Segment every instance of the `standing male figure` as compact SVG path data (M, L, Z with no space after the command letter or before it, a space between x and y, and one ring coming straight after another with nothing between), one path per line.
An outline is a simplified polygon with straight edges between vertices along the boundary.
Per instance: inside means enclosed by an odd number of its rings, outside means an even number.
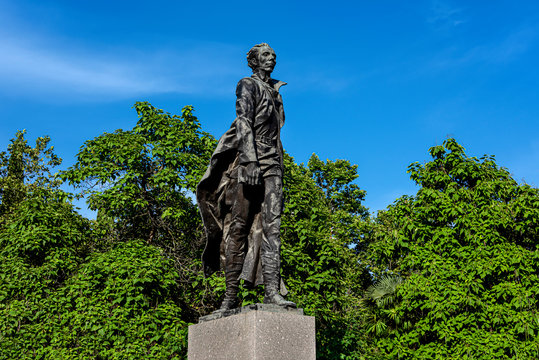
M229 129L220 139L209 166L197 188L197 199L205 228L207 240L203 256L204 270L207 277L221 267L225 270L226 292L220 310L228 310L238 306L237 295L240 279L244 279L246 284L257 285L263 283L265 288L264 303L295 307L294 303L283 298L279 291L286 295L286 290L280 278L280 226L283 203L282 178L283 174L283 150L280 138L280 130L284 123L284 112L279 88L287 83L269 78L276 64L276 54L268 44L263 43L254 46L247 54L248 65L254 71L251 77L241 79L237 85L236 118Z

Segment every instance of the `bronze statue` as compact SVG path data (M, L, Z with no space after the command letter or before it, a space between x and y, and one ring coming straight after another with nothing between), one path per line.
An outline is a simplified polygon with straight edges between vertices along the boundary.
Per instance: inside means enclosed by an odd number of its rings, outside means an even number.
M252 76L241 79L237 85L236 118L229 129L220 139L209 166L197 188L197 199L205 228L207 240L203 255L204 271L207 276L221 268L225 270L226 292L220 310L229 310L238 306L237 294L241 278L248 285L264 284L265 290L264 303L290 307L296 307L294 303L283 298L287 291L280 277L280 227L283 204L282 179L283 171L283 149L280 138L280 130L284 123L282 98L278 90L287 83L269 78L276 64L276 53L267 43L254 45L247 55L248 64L253 72Z

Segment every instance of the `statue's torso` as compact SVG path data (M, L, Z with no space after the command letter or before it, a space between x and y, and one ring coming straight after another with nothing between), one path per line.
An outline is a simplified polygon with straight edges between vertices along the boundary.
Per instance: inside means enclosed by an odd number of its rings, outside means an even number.
M242 113L238 113L238 117L241 116L247 117L251 122L257 158L263 176L278 175L282 175L282 158L283 154L282 145L280 139L280 129L284 122L284 115L282 98L278 91L271 85L253 77L240 80L238 87L245 88L237 91L238 97L238 102L243 102ZM249 109L252 103L252 111L245 112L243 109Z

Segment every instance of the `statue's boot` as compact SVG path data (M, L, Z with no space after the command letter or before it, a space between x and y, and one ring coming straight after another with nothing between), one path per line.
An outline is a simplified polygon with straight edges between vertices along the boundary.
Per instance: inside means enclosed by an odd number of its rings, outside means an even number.
M238 269L229 270L225 271L225 275L226 289L224 298L218 311L224 311L236 308L239 306L239 300L237 296L240 282L239 277L241 273L241 267L238 271Z
M263 261L262 269L264 280L265 293L264 300L264 304L272 304L284 307L289 307L296 308L296 304L294 302L286 300L279 292L280 280L279 265L279 261L274 259L263 259L267 261Z
M269 291L270 292L266 292L264 299L264 304L274 304L283 307L287 307L296 308L296 304L294 302L284 299L284 297L277 292Z

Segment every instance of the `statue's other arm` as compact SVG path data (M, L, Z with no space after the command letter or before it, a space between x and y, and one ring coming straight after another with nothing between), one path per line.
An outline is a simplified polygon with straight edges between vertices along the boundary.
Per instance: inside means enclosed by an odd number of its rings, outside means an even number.
M256 86L253 80L244 77L238 84L236 91L237 100L236 103L236 129L238 140L239 163L242 168L240 171L239 181L243 183L247 183L251 185L255 185L259 183L260 170L257 157L255 145L253 129L255 114L255 110L256 106L255 99ZM241 170L245 170L244 174Z

